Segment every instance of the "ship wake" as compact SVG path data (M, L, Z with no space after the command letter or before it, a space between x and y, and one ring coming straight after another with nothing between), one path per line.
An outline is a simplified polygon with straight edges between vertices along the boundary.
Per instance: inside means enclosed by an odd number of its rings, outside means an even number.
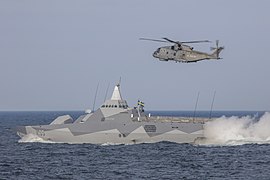
M237 117L238 116L227 117L223 116L213 121L206 123L204 132L205 134L205 138L196 141L195 144L204 145L232 145L255 144L270 144L270 113L266 112L263 116L256 120L256 116L252 117L251 116Z
M27 143L31 142L46 143L55 143L55 142L47 140L45 140L41 138L36 135L32 134L29 134L24 136L19 140L17 141L20 143Z

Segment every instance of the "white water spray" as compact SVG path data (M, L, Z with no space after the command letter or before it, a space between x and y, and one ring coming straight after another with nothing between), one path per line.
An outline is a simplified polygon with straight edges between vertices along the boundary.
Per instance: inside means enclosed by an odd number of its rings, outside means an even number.
M206 123L204 132L206 139L200 140L195 143L202 145L238 145L255 143L258 144L265 144L270 143L270 113L266 112L258 121L253 117L249 116L239 117L234 116L230 117L226 117L224 116L212 121Z
M36 135L32 134L27 134L29 135L26 135L19 140L18 142L21 143L38 142L41 143L55 143L55 142L47 140L45 140L41 138Z

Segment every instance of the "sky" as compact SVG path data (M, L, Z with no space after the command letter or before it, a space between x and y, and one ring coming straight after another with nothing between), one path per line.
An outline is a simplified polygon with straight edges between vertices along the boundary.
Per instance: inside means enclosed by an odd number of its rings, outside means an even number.
M270 10L270 1L241 0L237 1L219 0L192 1L172 0L138 0L134 1L122 0L109 1L101 0L48 0L44 1L26 0L1 0L0 5L0 111L49 110L83 110L92 108L96 89L99 83L96 105L100 106L104 100L107 86L109 85L108 97L109 99L114 87L121 76L121 90L123 98L128 101L129 106L135 106L138 99L145 101L145 110L194 110L198 91L200 94L197 110L210 110L211 104L214 92L216 93L213 110L270 110L270 82L269 77L270 59L268 53L270 49ZM158 39L165 37L178 41L201 40L207 39L213 41L219 39L225 50L219 55L224 59L216 61L203 61L196 63L188 63L162 62L152 57L152 53L159 47L169 45L164 43L145 41L139 41L141 37ZM209 47L215 44L202 43L194 45L194 49L209 52Z

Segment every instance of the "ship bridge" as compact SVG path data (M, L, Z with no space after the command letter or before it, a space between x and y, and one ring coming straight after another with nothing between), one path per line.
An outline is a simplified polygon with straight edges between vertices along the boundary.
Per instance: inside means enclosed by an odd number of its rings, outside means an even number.
M120 84L117 84L114 89L111 99L106 100L102 106L101 107L102 109L107 108L111 108L115 109L116 108L127 109L128 107L126 100L123 100L120 92Z

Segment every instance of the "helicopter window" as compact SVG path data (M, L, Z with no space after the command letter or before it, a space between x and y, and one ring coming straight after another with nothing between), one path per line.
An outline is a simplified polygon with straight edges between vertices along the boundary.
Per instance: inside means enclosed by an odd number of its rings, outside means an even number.
M171 46L171 49L174 50L174 46Z
M174 53L174 56L176 56L176 53Z
M103 108L106 106L104 105L100 106Z
M106 109L108 106L109 105L106 105Z
M117 105L113 106L116 108L117 108Z

